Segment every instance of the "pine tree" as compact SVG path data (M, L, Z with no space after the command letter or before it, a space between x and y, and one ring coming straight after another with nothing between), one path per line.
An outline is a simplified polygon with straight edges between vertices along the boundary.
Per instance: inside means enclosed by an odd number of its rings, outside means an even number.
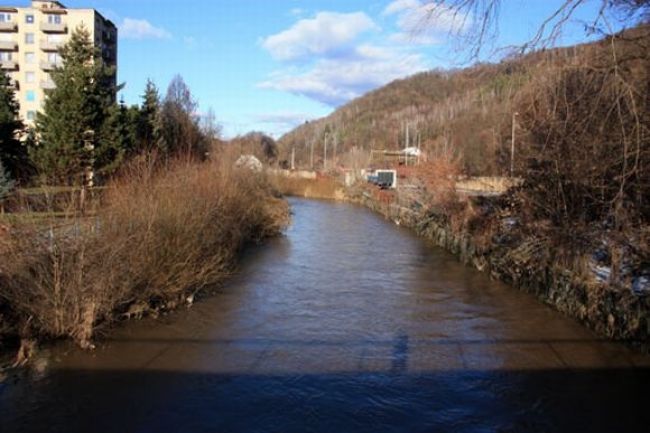
M105 132L103 138L104 144L101 149L101 153L95 155L96 160L95 165L101 168L100 175L109 175L115 172L124 161L133 153L135 145L132 122L130 118L130 112L122 100L119 105L115 104L109 108L109 113L103 128Z
M10 178L3 165L2 161L0 161L0 210L4 212L3 204L6 199L11 193L15 185L14 181Z
M28 168L29 166L26 147L17 139L18 134L24 129L24 124L18 119L18 104L15 98L15 93L13 89L10 85L10 79L4 71L0 69L0 163L3 163L6 170L15 178L19 178L29 172Z
M137 127L137 136L138 150L145 151L151 151L159 147L161 135L160 120L160 96L157 88L151 80L147 80L146 86L144 91L142 105L140 109Z
M120 152L116 150L115 135L110 121L112 112L115 108L115 94L119 88L115 84L115 69L106 65L103 61L99 49L94 46L89 31L81 25L72 34L70 40L61 50L63 66L50 73L56 87L47 91L43 112L37 115L38 144L30 149L30 156L42 175L50 182L63 182L69 184L79 184L85 181L85 172L89 169L99 171L114 164Z

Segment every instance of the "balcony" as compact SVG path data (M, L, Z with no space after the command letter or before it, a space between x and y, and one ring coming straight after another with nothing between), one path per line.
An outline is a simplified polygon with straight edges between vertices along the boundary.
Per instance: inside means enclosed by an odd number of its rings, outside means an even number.
M19 29L17 23L13 22L0 22L0 32L15 32Z
M66 43L62 41L49 41L44 39L40 41L40 49L46 52L54 52L59 51L61 47Z
M52 71L63 66L63 63L60 61L54 62L46 61L42 61L41 63L40 61L40 66L43 71Z
M43 80L45 81L41 81L40 86L42 89L47 90L51 90L55 88L56 88L56 84L51 80Z
M50 33L66 33L67 31L67 24L63 23L57 23L41 22L40 26L40 30L43 32Z
M0 68L6 70L17 70L18 68L18 63L12 60L0 60Z
M18 43L14 41L0 41L0 51L17 51L18 47Z

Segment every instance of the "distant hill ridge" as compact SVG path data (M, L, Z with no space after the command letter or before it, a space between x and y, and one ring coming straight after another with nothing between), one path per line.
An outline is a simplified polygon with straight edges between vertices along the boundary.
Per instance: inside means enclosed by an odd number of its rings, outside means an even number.
M541 51L506 60L496 64L478 64L464 69L447 71L437 70L419 73L407 78L396 80L347 103L326 117L303 124L279 139L280 158L289 161L292 149L295 149L297 167L311 166L312 142L315 168L322 168L325 143L327 139L329 161L336 155L338 162L350 166L350 158L368 158L370 150L394 150L406 147L407 134L411 146L420 144L423 150L428 153L453 152L462 158L465 171L469 174L498 175L504 173L512 127L513 104L520 89L536 74L543 74L549 65L578 64L581 54L588 50L601 50L607 45L600 42Z

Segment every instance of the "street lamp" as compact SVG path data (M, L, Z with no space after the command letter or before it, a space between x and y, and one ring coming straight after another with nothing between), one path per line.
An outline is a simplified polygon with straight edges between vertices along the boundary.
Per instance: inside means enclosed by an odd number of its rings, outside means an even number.
M519 114L518 112L514 112L512 116L512 126L511 149L511 156L510 173L510 177L514 177L514 166L515 150L516 132L516 128L517 124L516 121Z

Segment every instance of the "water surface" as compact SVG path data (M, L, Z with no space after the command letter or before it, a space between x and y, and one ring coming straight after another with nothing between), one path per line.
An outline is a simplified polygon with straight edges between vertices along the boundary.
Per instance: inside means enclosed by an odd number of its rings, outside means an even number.
M600 338L532 298L461 264L452 256L364 209L351 205L293 199L294 220L286 235L247 252L239 272L222 290L187 309L159 319L128 323L110 332L93 353L79 351L68 344L52 348L29 378L0 385L0 432L408 432L473 432L648 431L650 416L646 403L650 382L649 359Z

